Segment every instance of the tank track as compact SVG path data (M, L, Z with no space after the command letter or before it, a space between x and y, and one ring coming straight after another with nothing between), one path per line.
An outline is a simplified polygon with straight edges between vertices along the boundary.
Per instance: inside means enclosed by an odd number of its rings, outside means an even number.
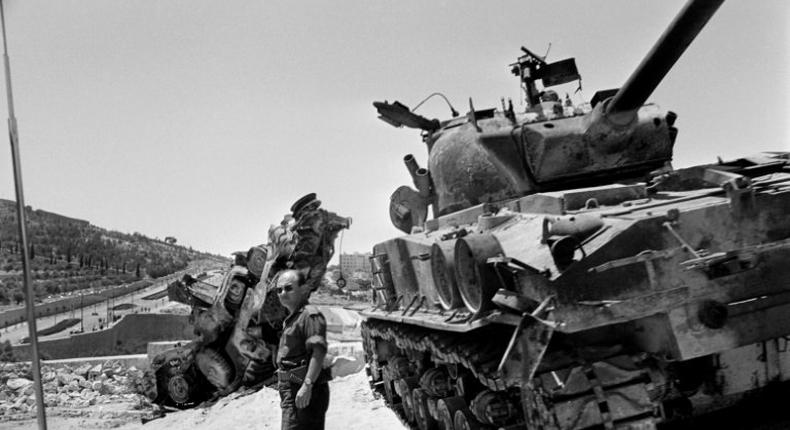
M589 362L578 358L559 368L538 371L528 388L519 387L517 382L507 380L497 369L510 333L500 327L487 327L467 333L451 333L369 318L362 326L363 345L365 350L371 386L374 392L382 397L407 428L418 430L524 429L566 430L580 429L655 429L662 412L661 405L667 391L663 376L638 358L620 354ZM450 390L431 388L428 374L436 376L436 369L446 369ZM442 422L441 406L455 419Z
M401 325L381 321L369 320L363 326L363 332L367 330L367 336L394 342L400 349L411 350L429 353L438 360L445 363L460 365L470 370L480 383L492 390L505 390L505 383L501 375L495 370L505 350L501 342L490 342L481 349L476 337L471 337L464 333L457 333L441 332L420 327Z

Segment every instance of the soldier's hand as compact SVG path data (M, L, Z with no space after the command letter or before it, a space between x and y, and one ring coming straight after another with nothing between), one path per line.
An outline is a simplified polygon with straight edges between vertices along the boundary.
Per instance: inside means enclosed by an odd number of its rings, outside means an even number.
M311 398L311 387L305 385L301 385L296 395L295 401L295 405L299 408L304 408L308 406L310 402Z

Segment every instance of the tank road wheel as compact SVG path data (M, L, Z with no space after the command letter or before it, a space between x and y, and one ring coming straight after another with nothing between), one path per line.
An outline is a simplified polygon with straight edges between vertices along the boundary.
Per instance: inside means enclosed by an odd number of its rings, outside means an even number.
M437 419L442 430L454 430L455 415L457 411L465 410L467 407L463 397L458 396L441 399L437 401L436 410L437 408Z
M437 422L430 414L427 395L423 389L419 388L412 389L411 395L414 411L415 422L420 430L435 430L437 427Z
M415 422L415 411L412 393L413 388L418 387L418 379L415 377L410 377L406 378L402 378L396 381L396 391L401 398L402 405L405 417L408 422L411 423Z
M474 417L481 423L494 426L498 428L502 427L519 419L520 412L518 408L507 396L504 392L495 392L486 389L479 392L470 403L470 410Z
M211 384L219 390L223 390L229 386L233 379L233 370L227 360L216 351L212 349L204 349L196 354L195 361L200 371Z
M454 422L454 430L481 430L481 425L467 408L455 411Z
M167 389L170 399L177 405L182 405L188 403L192 397L191 394L195 387L183 375L179 374L170 377L167 384Z
M383 376L384 396L385 402L389 407L393 408L395 405L395 396L397 395L393 386L393 381L389 377L386 371Z

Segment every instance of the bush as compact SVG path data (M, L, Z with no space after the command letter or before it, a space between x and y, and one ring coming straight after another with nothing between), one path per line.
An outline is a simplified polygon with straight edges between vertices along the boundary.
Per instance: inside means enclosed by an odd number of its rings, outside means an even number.
M14 355L12 347L9 341L6 340L0 344L0 362L11 362L18 361Z

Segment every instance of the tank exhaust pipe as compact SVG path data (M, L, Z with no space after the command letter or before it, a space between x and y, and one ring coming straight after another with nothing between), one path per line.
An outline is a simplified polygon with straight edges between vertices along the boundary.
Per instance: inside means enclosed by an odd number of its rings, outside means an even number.
M675 63L721 5L724 0L690 0L682 9L619 91L614 96L606 109L606 114L633 110L641 107Z

